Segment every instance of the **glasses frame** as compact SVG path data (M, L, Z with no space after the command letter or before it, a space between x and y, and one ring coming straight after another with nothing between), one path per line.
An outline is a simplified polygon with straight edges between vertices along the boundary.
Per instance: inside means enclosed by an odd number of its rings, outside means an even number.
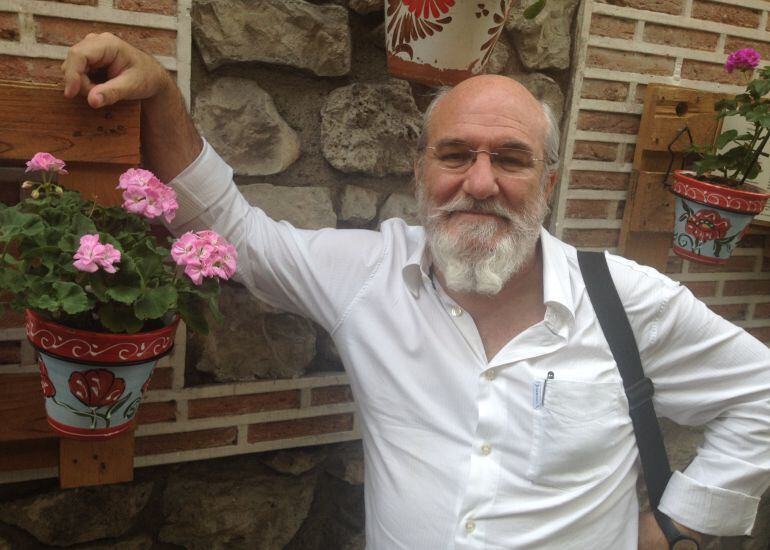
M425 146L424 149L428 149L434 152L433 158L437 161L440 169L452 173L464 173L470 169L476 162L479 153L485 153L489 155L492 167L501 175L505 177L523 177L527 175L526 170L524 170L520 173L503 171L498 165L495 159L501 154L495 151L491 151L484 149L474 149L468 148L468 152L473 154L472 160L467 166L456 168L447 167L442 165L439 159L435 155L437 148L436 146ZM502 147L499 149L511 149L529 152L528 149L512 147ZM546 163L546 159L538 158L533 155L531 161Z

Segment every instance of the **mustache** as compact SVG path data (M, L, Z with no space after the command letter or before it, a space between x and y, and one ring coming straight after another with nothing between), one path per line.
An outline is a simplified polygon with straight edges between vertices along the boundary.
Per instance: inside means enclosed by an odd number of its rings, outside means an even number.
M494 199L487 199L479 200L466 196L458 196L449 202L434 208L429 217L433 219L442 219L448 217L451 213L458 212L468 212L482 214L489 214L498 216L511 222L514 218L514 214L502 206Z

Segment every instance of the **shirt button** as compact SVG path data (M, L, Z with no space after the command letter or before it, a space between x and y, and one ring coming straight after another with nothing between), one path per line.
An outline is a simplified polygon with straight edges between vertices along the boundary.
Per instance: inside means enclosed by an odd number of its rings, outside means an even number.
M467 533L470 533L474 531L476 526L475 522L471 520L468 520L465 525L465 529Z
M463 313L463 309L458 306L452 306L450 309L450 314L454 317L458 317L462 315Z
M490 369L485 372L485 378L490 381L495 379L497 374L496 370L494 369Z
M490 454L492 449L490 444L483 444L481 447L481 451L482 455L486 456Z

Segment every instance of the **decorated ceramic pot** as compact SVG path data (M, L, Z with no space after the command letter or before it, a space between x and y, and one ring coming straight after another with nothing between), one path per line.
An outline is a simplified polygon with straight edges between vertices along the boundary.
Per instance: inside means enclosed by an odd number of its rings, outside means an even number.
M515 0L472 1L468 0L387 0L385 8L386 14L386 38L388 71L394 76L430 85L453 85L482 71L504 26L510 8Z
M98 333L73 329L48 320L31 310L26 310L26 334L37 353L48 422L55 431L65 437L90 440L114 437L130 428L132 420L149 385L152 371L159 358L171 351L179 319L158 330L134 334L120 334Z
M689 260L709 264L722 264L726 262L747 229L754 216L762 211L770 195L759 190L751 191L726 187L703 181L694 177L695 173L687 171L675 171L671 190L677 197L673 249L676 254Z

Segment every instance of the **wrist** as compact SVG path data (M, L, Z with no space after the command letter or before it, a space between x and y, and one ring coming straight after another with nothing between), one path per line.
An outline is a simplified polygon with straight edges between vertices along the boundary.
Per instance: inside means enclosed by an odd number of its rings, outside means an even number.
M654 513L655 520L665 536L669 544L669 548L673 550L698 550L704 548L705 543L703 534L693 530L675 521L656 509Z

